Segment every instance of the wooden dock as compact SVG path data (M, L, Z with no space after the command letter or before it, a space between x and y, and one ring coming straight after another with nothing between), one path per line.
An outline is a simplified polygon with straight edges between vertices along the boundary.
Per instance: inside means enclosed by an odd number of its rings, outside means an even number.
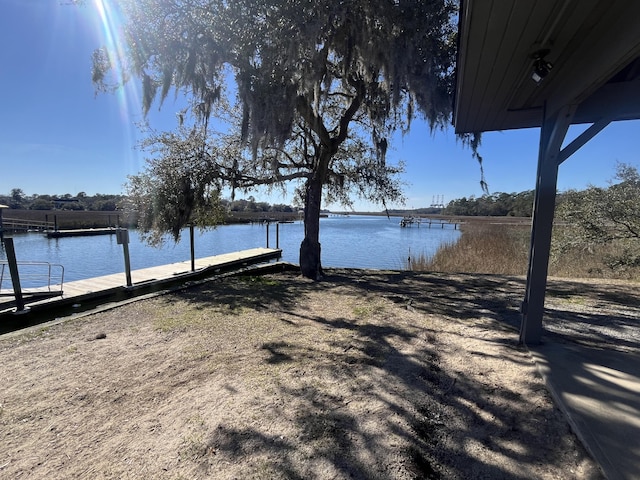
M52 230L46 231L45 235L49 238L63 238L67 237L88 236L105 235L116 234L118 228L107 227L105 228L75 229L63 230Z
M432 225L438 226L442 229L444 229L446 225L452 225L455 231L456 229L457 231L459 223L457 221L441 219L434 219L427 217L426 218L410 216L404 216L400 222L400 226L404 228L408 227L417 226L418 228L422 225L426 225L429 229L432 228Z
M25 301L30 313L45 312L49 310L56 310L85 302L104 303L147 293L165 288L173 284L196 280L222 273L241 269L246 267L279 259L282 253L281 249L256 248L203 258L195 259L193 271L191 267L191 260L131 271L132 286L127 287L125 272L64 283L61 295L48 298L42 298L25 296ZM15 303L12 297L0 296L0 321L9 317L21 317L15 313ZM2 327L4 322L0 322L0 332L5 331Z

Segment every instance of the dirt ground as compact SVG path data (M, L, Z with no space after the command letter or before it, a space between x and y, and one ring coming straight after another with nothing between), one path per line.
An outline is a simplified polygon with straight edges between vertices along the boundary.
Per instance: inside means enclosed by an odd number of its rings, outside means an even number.
M324 281L315 284L291 273L248 277L228 277L60 323L0 337L0 478L183 479L401 479L424 478L461 479L596 479L603 478L551 400L526 350L517 344L518 305L523 296L524 280L514 277L332 270ZM613 297L597 296L598 288L611 293L611 286L575 282L558 284L556 294L550 291L550 302L560 306L565 319L574 311L583 319L589 300L598 297L598 310L618 308ZM617 285L620 296L636 295L631 286Z

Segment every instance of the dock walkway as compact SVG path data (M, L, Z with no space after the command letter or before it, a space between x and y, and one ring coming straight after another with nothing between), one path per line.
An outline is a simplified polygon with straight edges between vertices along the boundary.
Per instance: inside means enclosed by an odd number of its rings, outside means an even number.
M24 298L30 312L43 311L65 307L83 302L122 297L128 297L143 293L147 290L157 290L171 283L193 280L246 267L279 259L282 253L282 249L260 248L246 250L213 256L195 259L193 272L191 268L191 260L131 271L132 287L126 287L126 277L125 272L64 283L62 295L46 298ZM0 319L9 316L14 316L15 304L13 297L0 297Z

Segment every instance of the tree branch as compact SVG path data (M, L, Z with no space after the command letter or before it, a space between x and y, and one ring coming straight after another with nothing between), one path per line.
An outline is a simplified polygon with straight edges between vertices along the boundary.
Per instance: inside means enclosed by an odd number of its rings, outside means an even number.
M303 95L297 96L296 109L312 131L317 134L320 139L321 143L329 147L331 144L332 139L323 122L322 118L314 112L311 105Z
M353 78L349 78L349 84L356 89L356 93L351 102L351 103L339 121L339 131L337 135L334 139L334 147L337 151L337 147L347 138L349 125L361 106L365 93L365 86L364 81Z

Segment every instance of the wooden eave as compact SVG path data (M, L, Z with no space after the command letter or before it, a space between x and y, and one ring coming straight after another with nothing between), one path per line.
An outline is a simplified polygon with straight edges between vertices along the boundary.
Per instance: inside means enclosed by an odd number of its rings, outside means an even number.
M593 123L606 117L613 121L640 118L640 0L463 0L459 20L459 49L453 122L457 133L493 131L542 126L544 111L553 113L566 105L578 106L572 123ZM538 84L532 80L534 52L548 48L546 58L553 66L548 75Z

